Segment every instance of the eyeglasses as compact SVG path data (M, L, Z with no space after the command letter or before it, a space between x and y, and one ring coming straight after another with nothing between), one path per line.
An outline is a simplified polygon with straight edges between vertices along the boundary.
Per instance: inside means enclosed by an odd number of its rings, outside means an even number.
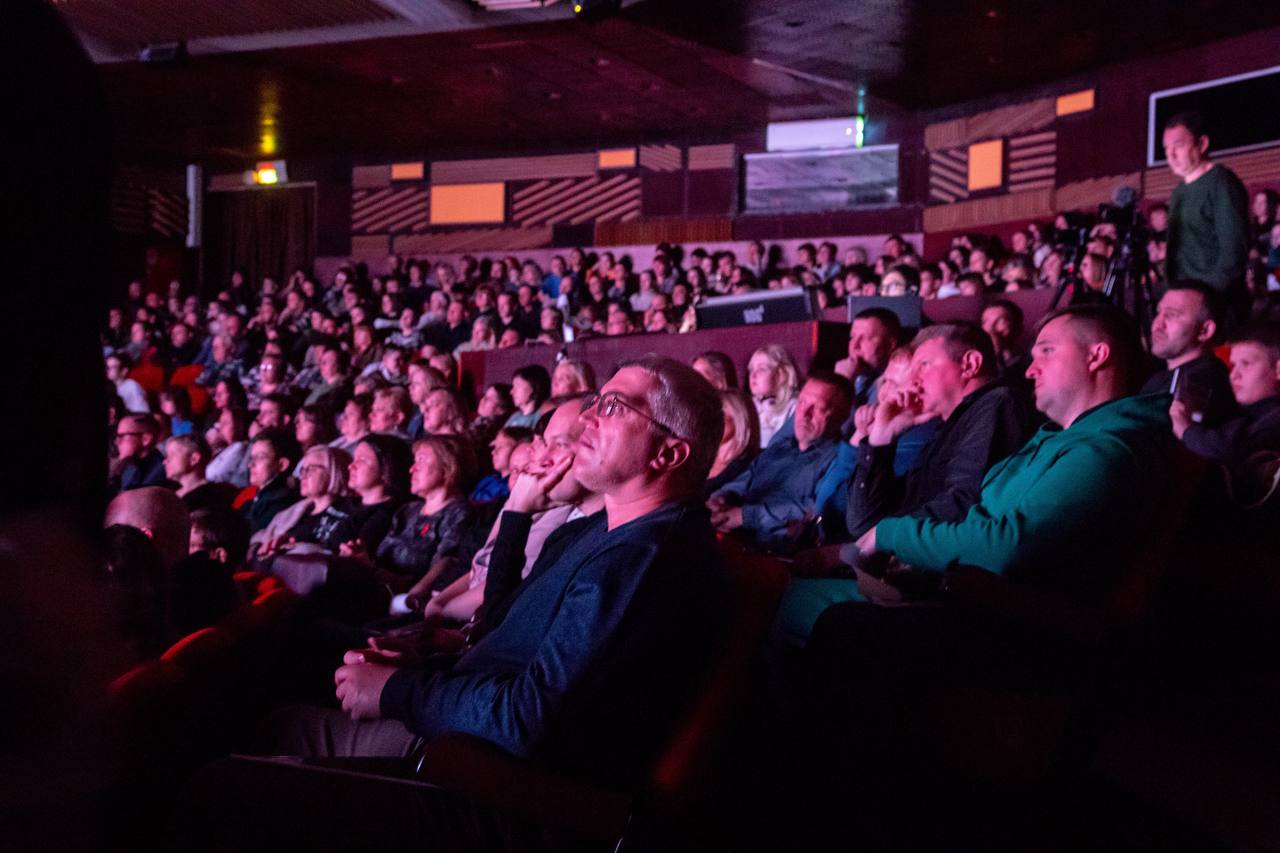
M628 410L635 413L651 423L670 436L685 440L670 428L658 421L650 415L628 402L618 394L601 395L597 393L593 393L583 398L579 414L584 414L591 409L595 409L596 416L602 419L618 417L623 409Z
M120 432L116 434L115 439L118 441L124 438L145 436L146 432L136 431L132 431L130 432Z

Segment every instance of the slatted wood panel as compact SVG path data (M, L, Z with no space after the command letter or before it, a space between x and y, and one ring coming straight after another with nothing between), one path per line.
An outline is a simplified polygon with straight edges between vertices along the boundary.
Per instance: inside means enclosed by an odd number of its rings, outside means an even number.
M728 241L732 239L732 219L726 217L698 220L668 220L627 223L597 223L594 244L603 246L610 245L647 245L665 242L680 244L684 243Z
M959 148L935 151L929 155L930 203L951 203L968 198L968 147Z
M117 181L113 183L110 198L111 209L110 214L113 231L121 234L140 235L147 232L147 196L145 188L131 183Z
M544 247L550 245L553 231L551 227L508 229L501 228L487 229L469 229L430 234L420 234L404 235L393 238L392 245L395 253L416 254L489 251L494 252L519 251Z
M429 226L429 190L421 185L400 188L386 187L379 189L355 189L352 194L352 234L396 234L422 230Z
M924 135L926 148L932 151L989 139L1014 136L1047 128L1056 119L1056 102L1054 98L1045 98L980 113L963 118L927 126Z
M1008 188L1011 193L1051 187L1055 184L1057 131L1048 131L1009 138L1008 143Z
M188 202L186 194L160 189L147 189L147 223L150 230L166 238L185 237L188 227Z
M553 224L579 224L601 220L629 221L639 217L641 210L641 186L639 178L625 174L617 174L606 178L594 177L578 180L542 181L517 189L511 196L511 219L525 228Z
M597 154L593 151L584 153L522 157L432 162L430 169L431 181L437 184L584 177L596 174Z
M1099 204L1110 200L1116 187L1126 185L1138 188L1142 175L1136 172L1131 174L1110 176L1071 183L1055 188L1053 207L1058 211L1081 210L1092 210Z
M1214 158L1218 162L1233 170L1246 184L1270 182L1280 180L1280 145L1271 148ZM1144 197L1149 200L1166 200L1180 181L1167 167L1162 166L1146 170L1144 174Z
M688 167L689 171L732 169L736 167L736 150L733 144L718 145L692 146L688 149Z
M948 205L926 208L923 213L923 225L926 232L961 230L1016 220L1050 216L1053 211L1053 189L1043 189L1021 193L1000 195L982 199L966 201Z
M681 149L672 145L650 145L639 147L639 163L642 168L652 171L664 172L679 171L683 163L683 155Z

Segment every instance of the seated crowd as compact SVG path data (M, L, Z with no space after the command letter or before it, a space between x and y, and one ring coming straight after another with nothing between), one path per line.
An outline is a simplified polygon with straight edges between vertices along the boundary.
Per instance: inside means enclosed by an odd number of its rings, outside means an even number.
M777 666L808 673L790 699L820 703L825 715L888 728L899 723L889 707L925 680L987 661L1004 675L1021 671L1007 648L1027 639L945 605L948 572L966 565L1077 607L1100 607L1145 547L1174 507L1186 452L1223 471L1233 511L1272 506L1280 447L1280 331L1261 279L1253 319L1231 335L1225 362L1220 351L1227 308L1217 290L1200 282L1151 280L1159 297L1147 330L1106 301L1088 297L1116 246L1105 224L1091 234L1082 269L1069 271L1049 229L1029 228L1004 253L993 239L962 238L939 263L923 263L904 239L891 237L873 264L858 249L803 245L793 267L754 243L744 257L660 247L651 268L635 273L625 259L574 251L544 272L531 262L467 259L460 268L393 259L382 276L346 268L325 288L303 273L256 288L239 275L209 304L174 287L166 298L131 284L126 306L113 310L103 337L107 372L114 393L109 565L141 660L236 608L235 570L275 573L306 598L317 650L337 669L334 707L285 709L272 718L269 752L311 756L410 756L422 739L450 731L474 734L514 754L622 785L642 779L711 654L726 581L716 537L785 558L793 573L769 640ZM782 286L811 287L828 303L852 294L992 295L979 323L948 322L907 330L893 311L869 307L852 319L846 358L802 372L783 346L761 346L744 365L710 350L683 364L657 354L621 364L606 378L581 361L522 367L472 400L459 391L457 354L597 334L691 331L692 306L710 295ZM1029 351L1023 347L1023 312L1000 291L1059 285L1070 272L1074 294L1036 323ZM189 379L150 394L129 373L146 364ZM1159 260L1159 210L1153 212L1151 257ZM920 599L945 604L927 611L892 606Z

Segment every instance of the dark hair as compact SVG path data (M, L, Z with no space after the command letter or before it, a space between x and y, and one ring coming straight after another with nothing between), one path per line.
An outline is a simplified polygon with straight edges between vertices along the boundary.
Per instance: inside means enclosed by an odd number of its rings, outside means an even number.
M1273 323L1255 323L1250 325L1242 332L1233 338L1233 343L1252 343L1265 349L1269 360L1274 367L1275 362L1280 362L1280 328Z
M298 416L305 415L313 421L315 425L316 436L315 444L326 444L334 439L337 435L335 420L332 410L326 403L321 402L312 404L304 405L298 411Z
M503 427L498 432L515 442L518 445L524 443L531 442L534 436L534 432L531 428L523 427Z
M105 357L109 359L113 358L119 361L122 368L127 371L133 367L133 361L126 351L122 350L115 350Z
M361 393L352 395L344 406L354 404L359 408L362 418L366 420L370 417L373 401L373 393Z
M833 388L839 393L842 407L847 407L851 406L856 396L854 385L849 379L833 371L823 370L811 370L806 378L806 382L818 382Z
M298 408L297 401L290 395L280 392L276 392L262 396L262 402L270 401L276 403L282 414L287 415L290 420L296 415Z
M986 289L986 281L982 274L974 272L965 272L958 276L956 281L957 287L966 282L973 282L979 287L980 291Z
M448 435L428 435L414 442L413 448L415 453L419 447L429 447L443 470L451 491L465 495L471 492L477 478L477 464L475 452L470 441L460 436Z
M1197 111L1183 111L1171 116L1164 124L1164 131L1177 127L1184 127L1197 140L1206 136L1203 115Z
M978 325L970 322L956 321L937 324L921 329L912 342L912 347L917 348L926 341L936 339L940 340L947 355L953 362L959 362L965 353L971 350L977 351L981 357L982 363L977 377L994 377L998 372L999 366L993 343L989 335Z
M248 400L247 395L243 386L238 378L234 376L227 376L219 379L217 384L225 384L230 399L229 408L248 408Z
M223 413L229 414L232 420L232 441L240 441L246 439L250 422L248 412L245 408L238 406L232 405L223 410Z
M1010 334L1011 339L1016 342L1022 335L1025 325L1025 315L1022 309L1013 301L1006 299L994 299L985 306L984 311L989 308L1000 308L1009 316L1011 329Z
M531 387L535 407L541 406L547 399L550 393L551 381L550 375L546 369L539 365L525 365L513 372L513 379L518 378L525 380Z
M873 319L879 321L887 330L895 343L900 342L902 335L902 324L897 314L888 308L880 307L869 307L860 311L855 315L854 320L867 319Z
M167 441L171 445L184 445L188 448L188 452L194 452L199 454L201 458L201 467L209 462L213 455L206 439L198 431L194 431L177 436L172 437Z
M159 394L162 398L166 397L173 403L177 417L187 420L192 419L192 404L189 392L185 386L179 385L171 385Z
M296 463L301 457L300 448L292 431L281 428L272 428L261 431L254 436L251 443L266 443L270 445L274 454L280 459L284 459L291 463Z
M190 518L191 528L201 530L206 551L221 548L225 549L227 556L227 564L233 568L239 566L246 558L250 542L250 529L247 520L238 512L226 507L210 507L193 512Z
M412 455L408 445L403 439L392 435L371 433L360 440L359 444L367 445L378 460L381 479L390 493L399 498L409 493L409 471L412 465Z
M714 371L722 376L727 387L735 390L738 386L738 377L736 368L731 358L724 352L714 351L705 351L694 357L693 361L702 360L711 365Z
M1170 282L1166 292L1177 291L1188 291L1197 293L1202 297L1203 307L1199 320L1200 324L1211 319L1220 329L1224 312L1222 295L1216 289L1202 281L1190 279L1182 279Z
M1144 354L1138 332L1132 318L1125 312L1109 303L1082 303L1053 311L1041 318L1036 327L1037 336L1050 323L1059 318L1066 317L1076 330L1077 338L1084 343L1105 342L1110 348L1112 357L1120 376L1124 393L1132 392L1144 361Z

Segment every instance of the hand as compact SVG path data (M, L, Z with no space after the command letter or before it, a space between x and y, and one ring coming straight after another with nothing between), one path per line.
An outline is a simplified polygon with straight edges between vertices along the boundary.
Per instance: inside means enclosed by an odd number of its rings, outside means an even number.
M910 428L928 420L932 416L921 411L919 397L908 391L902 391L880 400L876 407L874 418L868 430L868 441L874 446L885 446L892 443Z
M727 507L718 513L713 513L711 523L717 530L728 531L742 527L743 523L743 511L742 507Z
M877 551L876 528L873 527L857 540L856 547L862 555L867 556Z
M850 444L857 447L868 437L868 433L873 422L877 407L873 402L860 406L855 412L854 419L855 429L850 439Z
M1185 402L1180 400L1174 400L1170 406L1169 415L1174 435L1181 441L1187 428L1194 422L1191 411Z
M707 507L713 515L720 514L729 508L729 501L723 494L715 494L707 502Z
M339 556L351 559L355 561L371 565L373 562L372 558L369 554L365 545L361 540L357 539L339 544Z
M562 480L572 465L574 457L571 453L540 472L529 472L518 475L512 484L507 502L506 508L516 512L533 513L543 512L558 504L550 498L550 493Z
M396 671L396 667L380 663L367 662L367 658L378 658L363 651L353 651L344 655L344 665L335 672L336 695L345 711L355 720L380 718L380 699L382 691L390 677Z
M834 366L834 372L852 381L857 374L858 362L856 359L846 357L837 361Z

